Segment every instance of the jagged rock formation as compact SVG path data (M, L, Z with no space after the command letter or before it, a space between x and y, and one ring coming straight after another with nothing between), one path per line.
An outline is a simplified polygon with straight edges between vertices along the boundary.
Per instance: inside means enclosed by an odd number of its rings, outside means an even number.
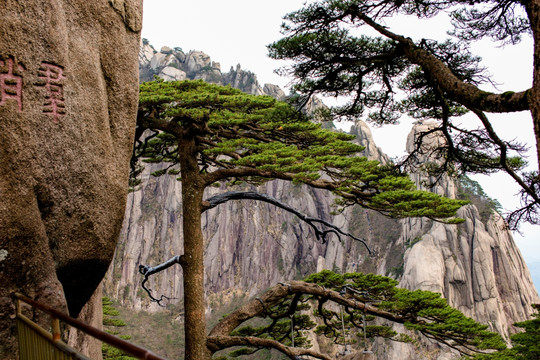
M138 99L137 52L142 22L142 0L83 1L77 0L44 2L32 0L2 1L0 16L0 254L0 339L0 358L9 359L17 356L14 340L14 321L10 318L15 312L10 293L19 291L60 310L68 308L71 315L77 316L101 281L111 261L121 227L127 193L127 183Z
M424 219L391 219L355 206L336 216L331 216L333 198L329 193L279 181L271 181L257 190L267 193L312 216L321 217L366 240L378 256L369 256L361 244L353 241L317 243L308 227L290 215L267 204L247 201L228 202L203 214L203 229L206 239L206 291L209 315L236 295L254 296L278 281L301 278L312 272L322 270L375 272L400 279L403 287L438 291L448 299L451 305L506 335L513 322L527 318L531 311L530 303L539 301L526 267L508 231L504 229L502 220L495 214L484 224L474 204L460 209L460 215L468 220L462 225L445 225ZM105 292L118 300L126 307L159 312L158 306L151 303L139 286L140 279L137 269L139 264L152 265L182 253L180 183L172 177L153 178L149 175L157 165L149 165L145 171L146 180L140 190L130 194L120 243L105 284ZM218 73L219 66L204 53L192 51L185 55L179 50L163 49L158 54L147 43L140 52L141 74L157 74L166 80L171 67L183 72L187 78L213 79L222 84L231 84L251 93L262 93L280 97L284 94L279 88L268 84L261 88L254 75L238 67L225 74ZM456 354L440 351L435 343L416 348L407 344L392 344L377 342L372 345L378 359L456 359ZM174 267L153 279L150 286L156 295L162 294L181 300L183 292L180 267ZM389 159L375 144L368 126L358 120L351 131L366 148L363 155L385 162ZM434 190L448 196L456 196L458 189L453 181L446 179ZM208 190L208 195L225 191L225 185ZM422 187L426 177L415 175L415 179ZM421 127L430 124L418 124L411 136ZM313 337L316 347L321 339ZM336 353L338 348L325 347Z
M158 76L166 80L170 80L201 79L208 82L224 85L230 85L247 93L259 95L270 95L281 99L286 95L276 85L266 84L262 87L258 82L256 76L251 72L241 69L240 63L235 68L231 67L229 73L222 73L220 63L212 61L208 55L200 51L189 51L186 55L181 48L175 48L163 47L158 53L148 42L144 41L141 45L139 56L140 68L140 77L141 81L153 80L153 76Z
M496 331L505 336L514 331L512 324L518 320L528 318L531 313L530 304L539 302L538 296L526 265L500 214L493 213L486 221L482 221L476 205L468 205L458 210L458 216L467 220L459 226L446 225L423 219L402 219L402 234L393 246L400 246L404 261L400 265L401 271L400 286L409 289L421 289L440 293L448 300L449 304L483 324L488 324L491 330ZM426 358L431 350L430 358L443 360L456 357L452 353L437 353L438 345L432 344L418 351L402 344L385 344L389 359L409 359ZM452 198L457 198L459 190L454 181L446 177L431 190ZM412 153L415 135L436 125L433 121L417 122L408 137L407 151ZM434 180L417 173L412 175L419 188L429 188L429 182ZM430 139L431 142L440 141L439 137L435 136ZM423 157L422 163L435 160Z

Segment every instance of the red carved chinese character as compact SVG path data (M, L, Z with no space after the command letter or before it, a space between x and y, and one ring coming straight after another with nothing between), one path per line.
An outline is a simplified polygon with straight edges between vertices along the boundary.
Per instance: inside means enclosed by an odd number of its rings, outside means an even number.
M25 68L20 64L16 63L13 57L8 57L7 60L0 60L0 105L4 105L8 99L17 101L18 107L18 111L22 112L22 72Z
M59 117L65 115L65 109L63 87L62 80L65 78L63 74L63 68L57 65L43 62L39 69L38 76L40 80L36 85L45 87L47 91L43 112L48 113L53 116L53 121L57 124Z

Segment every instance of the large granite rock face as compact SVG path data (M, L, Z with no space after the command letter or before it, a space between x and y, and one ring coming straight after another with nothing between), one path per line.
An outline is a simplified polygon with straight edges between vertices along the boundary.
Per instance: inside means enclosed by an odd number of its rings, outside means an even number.
M215 315L215 309L243 296L255 296L277 282L301 278L312 272L329 269L340 272L357 271L378 273L399 279L402 287L440 292L456 308L505 335L512 331L511 323L528 318L532 310L530 304L539 301L527 268L500 216L493 214L487 221L481 217L475 205L469 205L460 210L460 215L468 220L462 225L445 225L425 219L390 219L358 207L351 208L337 216L331 216L333 198L329 193L274 180L256 190L273 196L311 216L318 216L366 240L377 255L369 256L361 244L347 239L342 242L336 240L323 244L316 242L310 228L290 215L264 203L244 201L226 203L203 214L203 230L206 238L205 271L208 316ZM105 282L105 292L132 310L161 311L160 307L150 302L140 287L141 277L137 270L140 264L154 265L183 252L181 225L181 184L173 177L152 178L149 174L159 168L149 164L145 172L146 180L140 190L130 194L118 249ZM420 346L388 342L375 342L372 347L380 360L436 359L440 360L459 359L458 355L429 342L419 342ZM154 294L179 299L183 296L181 268L177 265L151 279L150 284ZM366 149L362 155L385 163L389 158L376 146L367 124L358 120L350 130ZM283 96L283 91L272 85L252 87L245 84L258 84L256 78L238 67L227 74L220 74L219 83L234 77L245 80L235 83L245 90ZM177 68L189 73L178 49L168 53L156 52L147 44L141 49L141 74L148 73L152 59L174 56L179 62ZM452 197L457 196L458 186L446 177L433 191ZM211 69L218 69L208 57L200 56L206 67L189 76L201 78ZM340 349L324 344L324 340L313 335L311 339L315 347L321 346L335 356ZM409 147L417 131L429 128L430 123L417 123L409 139ZM431 180L416 173L413 177L420 187ZM207 196L227 190L223 187L208 189ZM163 66L153 70L163 76ZM319 107L316 99L310 106Z
M77 316L104 276L113 254L122 222L127 192L127 181L138 98L138 72L137 55L141 28L142 0L63 1L4 0L0 13L0 253L0 275L2 282L0 289L0 359L16 357L13 339L15 322L9 317L14 313L10 293L19 291L57 308L69 308L70 315Z
M522 319L530 318L532 303L538 303L539 299L528 269L502 217L498 214L492 213L487 220L482 220L477 207L473 205L468 205L461 208L457 215L467 221L457 226L440 224L426 219L401 219L402 235L395 242L395 247L400 247L403 258L401 269L400 286L412 290L416 289L427 290L440 293L448 300L449 304L481 323L489 325L490 330L498 332L508 339L508 335L516 331L512 324ZM442 360L459 358L458 354L447 351L437 351L442 348L436 344L426 342L422 349L416 349L398 344L379 344L375 348L384 348L388 360L411 360L421 358L431 352L430 359ZM442 195L457 199L459 190L455 182L446 176L433 188L428 185L435 180L416 172L412 177L420 188L429 188ZM416 135L429 130L438 125L431 121L422 121L415 124L407 139L407 152L412 152ZM435 135L427 139L426 146L432 146L442 138ZM437 160L422 156L418 159L423 163Z
M335 239L324 244L316 241L311 228L291 214L265 203L250 201L230 201L202 214L204 236L206 240L205 259L205 283L208 300L208 314L212 313L214 305L225 305L213 300L225 293L235 289L247 296L255 296L277 282L300 278L324 268L342 271L375 271L382 258L368 257L364 245L346 238L342 243ZM140 290L140 275L137 270L140 264L154 265L176 255L183 253L183 240L181 228L181 183L172 176L156 178L149 174L159 169L159 164L145 164L142 188L129 194L124 225L121 232L119 246L105 282L105 292L129 308L157 311L162 309L155 303L151 303L146 295ZM345 231L354 233L372 243L371 248L380 253L385 251L390 239L399 237L399 221L356 207L340 215L331 216L333 199L328 192L282 181L273 181L259 187L250 189L273 196L304 213L334 223ZM181 267L176 266L149 280L150 286L155 294L163 294L171 298L181 299L183 295ZM206 190L205 197L231 190L245 190L247 186L234 189L223 186ZM361 129L366 125L360 122L354 129Z

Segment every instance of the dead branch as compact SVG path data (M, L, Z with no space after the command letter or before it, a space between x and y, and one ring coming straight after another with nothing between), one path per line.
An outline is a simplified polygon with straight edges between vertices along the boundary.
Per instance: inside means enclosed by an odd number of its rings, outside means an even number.
M307 224L314 230L316 238L324 243L328 240L328 235L335 234L341 242L342 240L342 236L349 237L362 243L371 255L372 251L365 240L343 231L336 226L324 220L308 216L276 199L265 194L250 191L245 192L234 191L216 195L206 200L203 205L203 212L231 200L256 200L265 202L271 204L291 213L295 215ZM322 230L316 225L320 224L330 229L327 230Z
M141 284L142 288L146 291L153 302L157 302L159 306L166 306L161 303L164 300L169 300L174 299L161 294L159 299L154 297L151 292L153 291L145 286L145 285L149 278L149 276L162 271L176 264L180 264L182 267L183 261L183 255L177 255L166 261L153 267L145 265L139 265L139 272L145 276Z

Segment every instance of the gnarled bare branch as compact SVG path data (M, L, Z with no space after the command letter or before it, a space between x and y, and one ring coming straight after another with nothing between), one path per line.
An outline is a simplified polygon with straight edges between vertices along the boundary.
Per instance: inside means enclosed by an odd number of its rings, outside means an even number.
M147 293L153 302L157 302L159 306L166 306L161 304L163 300L169 300L174 299L161 294L160 298L155 298L152 294L152 290L145 286L146 282L149 280L149 276L159 272L163 271L172 266L176 264L182 265L183 261L183 255L177 255L166 261L153 267L145 265L139 265L139 272L145 276L141 284L142 287Z
M256 200L265 202L274 205L295 215L307 224L314 230L317 240L321 240L324 244L327 240L329 235L335 234L341 242L343 236L349 237L362 243L371 255L372 251L368 246L366 241L351 234L343 231L338 227L322 219L308 216L302 213L296 209L285 204L277 199L264 194L249 191L245 192L234 191L216 195L206 200L203 208L203 212L231 200ZM315 224L320 224L330 229L328 230L322 230Z

